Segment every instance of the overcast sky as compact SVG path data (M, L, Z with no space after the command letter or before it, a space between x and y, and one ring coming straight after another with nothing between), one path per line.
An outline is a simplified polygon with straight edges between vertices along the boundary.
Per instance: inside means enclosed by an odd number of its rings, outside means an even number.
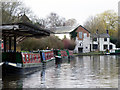
M74 18L76 19L79 24L83 25L85 21L86 21L89 16L93 16L97 14L101 13L107 10L113 10L117 12L118 12L118 4L119 0L24 0L22 1L26 4L24 5L28 7L34 12L34 14L40 18L45 18L52 12L54 12L58 14L59 16L64 17L67 19Z

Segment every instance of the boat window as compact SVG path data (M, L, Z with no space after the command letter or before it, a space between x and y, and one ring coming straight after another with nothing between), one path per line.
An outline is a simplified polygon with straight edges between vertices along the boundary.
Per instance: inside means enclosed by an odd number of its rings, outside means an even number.
M39 61L38 59L38 55L36 55L36 60Z
M27 63L29 60L28 55L26 55L27 59Z
M32 62L32 55L30 53L29 57L31 62Z
M32 55L33 57L33 62L34 60L34 55Z
M23 54L23 57L25 63L25 54Z
M36 59L37 55L34 55L34 61L36 61L37 57Z

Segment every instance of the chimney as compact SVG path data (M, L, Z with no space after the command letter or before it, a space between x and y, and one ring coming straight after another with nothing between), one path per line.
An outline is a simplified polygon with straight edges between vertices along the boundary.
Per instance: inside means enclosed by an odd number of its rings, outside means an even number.
M96 34L98 34L98 28L96 31Z
M106 33L109 34L109 30L106 30Z

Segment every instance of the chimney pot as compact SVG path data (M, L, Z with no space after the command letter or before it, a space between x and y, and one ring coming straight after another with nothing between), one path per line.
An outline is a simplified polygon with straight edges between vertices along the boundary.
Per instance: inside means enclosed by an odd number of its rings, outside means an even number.
M109 34L109 30L106 30L106 33Z
M98 28L96 31L96 34L98 34Z

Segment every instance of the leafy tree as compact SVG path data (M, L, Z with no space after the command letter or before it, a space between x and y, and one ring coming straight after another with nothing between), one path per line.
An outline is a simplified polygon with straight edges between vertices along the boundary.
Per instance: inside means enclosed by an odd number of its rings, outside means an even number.
M112 39L110 40L116 44L118 43L116 41L118 37L118 33L117 35L118 31L118 18L117 13L111 10L107 10L109 11L106 11L100 14L98 14L95 16L93 16L89 17L87 21L85 22L84 27L88 29L88 31L89 29L91 33L96 33L97 28L98 30L98 32L101 33L106 33L107 28L109 31L109 35L112 37L109 39Z
M101 33L105 33L107 28L109 30L109 34L112 36L114 32L114 31L118 31L117 24L118 26L118 20L117 13L113 12L115 11L107 10L109 11L106 11L93 17L94 16L90 17L89 18L86 22L85 21L84 27L91 31L91 33L95 33L98 28L100 34Z

